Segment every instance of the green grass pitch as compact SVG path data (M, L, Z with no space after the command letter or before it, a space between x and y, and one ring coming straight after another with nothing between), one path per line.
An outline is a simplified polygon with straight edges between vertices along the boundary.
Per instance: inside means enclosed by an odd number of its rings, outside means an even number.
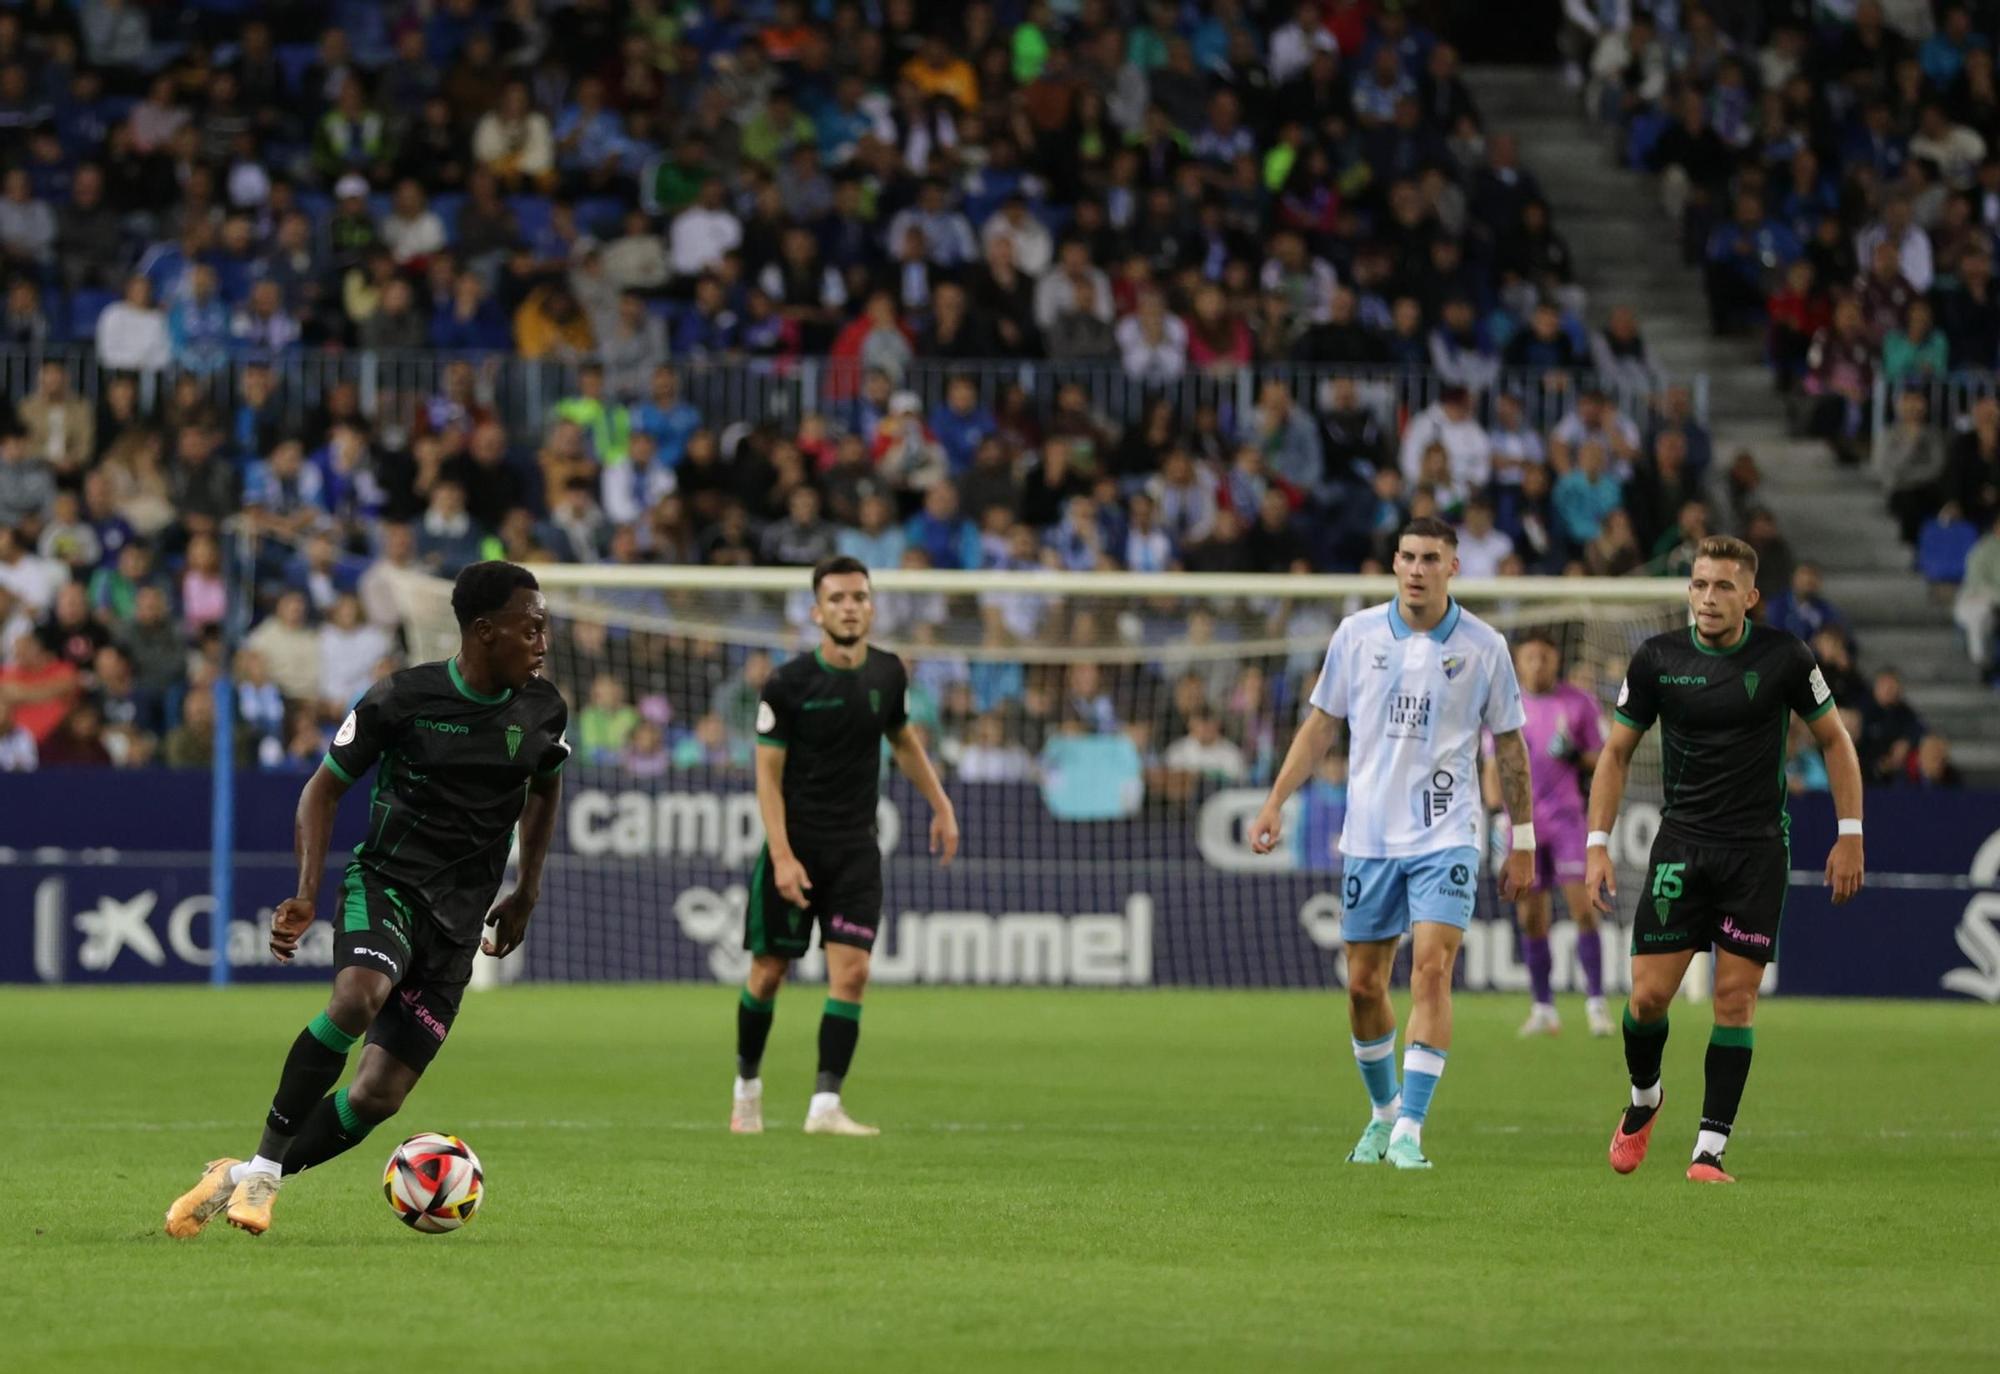
M190 1243L160 1235L160 1213L211 1155L249 1151L288 1041L323 1003L322 989L0 991L0 1328L7 1370L912 1370L1746 1369L1968 1370L2000 1362L2000 1049L1994 1010L1965 1004L1769 1003L1726 1189L1683 1181L1698 1109L1707 1008L1678 1006L1667 1059L1668 1114L1639 1176L1614 1177L1603 1151L1624 1087L1619 1043L1585 1037L1576 1004L1558 1041L1516 1042L1520 998L1467 998L1426 1138L1437 1169L1417 1175L1341 1163L1365 1113L1336 994L882 989L871 996L848 1103L885 1132L876 1142L803 1137L820 989L785 991L765 1073L772 1130L760 1139L726 1133L734 992L720 987L518 988L471 996L447 1050L404 1112L352 1154L289 1184L262 1240L217 1225ZM456 1236L421 1237L394 1223L378 1185L394 1142L421 1128L462 1132L482 1156L490 1189L482 1216Z

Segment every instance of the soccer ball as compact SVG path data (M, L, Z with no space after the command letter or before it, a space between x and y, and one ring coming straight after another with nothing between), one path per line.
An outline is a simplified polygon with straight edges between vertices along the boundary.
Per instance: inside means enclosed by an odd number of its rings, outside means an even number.
M454 1231L473 1219L483 1199L483 1173L479 1160L467 1144L456 1136L425 1131L407 1139L392 1153L384 1172L383 1191L396 1217L414 1230L431 1234Z

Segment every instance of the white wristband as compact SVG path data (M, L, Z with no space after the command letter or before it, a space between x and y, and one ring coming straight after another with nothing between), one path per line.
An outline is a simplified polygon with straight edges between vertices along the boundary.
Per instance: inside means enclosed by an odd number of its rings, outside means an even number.
M1513 826L1511 848L1515 851L1534 851L1537 846L1533 822L1517 824Z
M1608 848L1611 836L1608 832L1599 830L1589 832L1586 841L1586 848Z
M1860 837L1863 833L1863 824L1861 818L1839 818L1837 825L1837 832L1839 836L1853 836Z

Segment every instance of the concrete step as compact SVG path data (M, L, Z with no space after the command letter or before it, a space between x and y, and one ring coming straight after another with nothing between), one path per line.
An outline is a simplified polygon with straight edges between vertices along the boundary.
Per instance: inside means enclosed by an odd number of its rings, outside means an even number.
M1922 684L1930 686L1978 685L1977 674L1963 650L1956 634L1947 628L1901 628L1874 629L1864 638L1857 634L1864 672L1894 667L1907 684Z
M1857 626L1950 626L1949 609L1935 602L1925 584L1913 577L1891 577L1870 573L1842 572L1823 577L1823 595Z

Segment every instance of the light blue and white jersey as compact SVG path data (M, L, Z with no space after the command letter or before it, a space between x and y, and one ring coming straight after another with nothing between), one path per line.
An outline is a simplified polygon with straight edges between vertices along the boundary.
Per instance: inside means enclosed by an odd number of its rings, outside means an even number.
M1339 847L1350 858L1406 858L1475 843L1480 805L1478 761L1482 727L1499 734L1521 729L1526 717L1506 638L1452 600L1438 625L1424 634L1410 629L1394 601L1350 615L1336 628L1310 704L1348 722L1348 804Z

